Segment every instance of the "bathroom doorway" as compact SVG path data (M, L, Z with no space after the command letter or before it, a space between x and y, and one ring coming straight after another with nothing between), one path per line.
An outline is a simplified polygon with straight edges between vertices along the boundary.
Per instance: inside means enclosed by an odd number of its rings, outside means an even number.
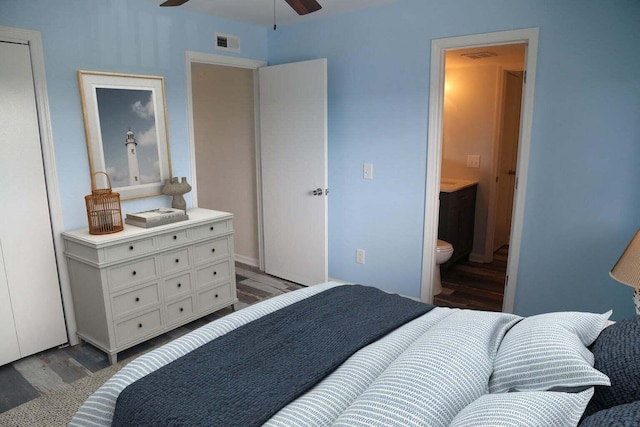
M449 50L445 53L445 82L439 223L438 239L449 241L454 247L453 257L441 266L442 292L433 298L436 304L454 307L498 311L502 309L515 185L521 107L522 81L525 60L526 44L513 44ZM451 232L452 222L461 230L472 230L465 235ZM458 212L450 203L455 203L469 212ZM476 203L463 204L466 197ZM450 183L466 184L456 186Z
M502 285L504 298L501 311L512 312L515 298L515 291L522 227L532 119L538 32L537 28L525 29L433 40L431 52L431 80L426 194L425 203L425 226L423 259L422 300L432 301L433 270L435 266L435 250L438 228L441 177L477 181L478 186L474 228L473 247L469 254L471 261L480 265L489 264L494 258L494 247L498 187L497 183L499 158L498 138L501 132L502 118L500 108L505 91L502 85L505 71L522 71L505 62L477 67L488 81L493 78L493 92L487 91L487 84L478 82L465 89L463 84L458 87L458 95L484 90L486 97L493 100L493 108L472 126L470 122L461 127L451 126L445 113L447 109L460 115L467 110L478 109L476 97L466 104L452 103L452 96L457 86L447 77L445 86L445 65L448 54L456 54L459 60L474 61L505 59L500 50L519 45L526 65L526 83L522 92L519 133L519 143L517 147L517 167L514 171L515 185L509 243L502 248L508 250L508 260L503 261L506 279ZM458 146L445 147L446 140L464 141ZM468 67L460 67L458 74L469 73ZM476 56L480 59L473 59L469 57Z

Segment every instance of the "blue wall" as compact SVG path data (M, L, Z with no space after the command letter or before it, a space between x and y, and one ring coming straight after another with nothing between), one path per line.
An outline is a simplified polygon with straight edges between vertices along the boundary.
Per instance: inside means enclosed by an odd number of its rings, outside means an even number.
M1 0L0 5L0 25L40 31L42 35L55 152L65 229L83 228L87 226L84 196L92 191L76 70L87 70L164 76L165 82L170 148L173 175L191 177L188 132L185 51L191 51L221 54L214 47L214 32L238 35L242 41L242 51L238 56L267 61L267 29L185 11L178 8L161 8L150 2L139 0L27 0ZM123 213L158 207L158 197L123 202Z
M162 9L144 0L1 0L0 24L42 32L54 141L65 228L86 227L83 197L90 192L90 180L76 73L79 69L165 76L173 175L190 177L186 101L185 50L214 53L212 36L215 31L241 36L243 57L279 63L326 57L329 67L330 276L418 297L420 288L426 167L430 45L431 39L529 27L540 27L538 66L525 218L515 311L524 315L556 310L613 310L617 320L632 315L631 289L610 279L607 273L639 225L640 211L640 72L640 3L636 0L449 0L401 0L392 4L271 30L173 9ZM122 210L131 211L158 206L157 198L126 202ZM362 180L362 163L375 164L375 180ZM355 247L367 250L367 264L355 264Z
M631 289L608 278L608 272L640 224L640 81L640 2L633 0L592 1L576 0L545 1L463 0L401 0L396 3L336 17L281 28L269 34L269 61L273 64L327 57L329 69L329 178L330 193L329 236L330 276L371 285L417 297L420 287L425 184L430 52L431 39L539 26L540 31L535 101L525 217L515 307L517 313L525 315L557 310L586 310L605 311L613 307L615 319L632 315ZM362 164L374 163L375 180L362 180ZM355 248L367 249L367 265L355 264Z

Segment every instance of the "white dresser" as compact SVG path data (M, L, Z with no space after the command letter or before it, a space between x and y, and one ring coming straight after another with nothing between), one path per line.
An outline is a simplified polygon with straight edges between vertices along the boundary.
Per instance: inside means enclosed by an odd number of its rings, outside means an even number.
M198 208L188 210L189 220L147 229L126 225L122 232L105 235L90 235L87 229L64 232L65 254L68 264L79 338L109 353L110 363L115 363L119 352L177 327L237 302L235 275L232 214Z

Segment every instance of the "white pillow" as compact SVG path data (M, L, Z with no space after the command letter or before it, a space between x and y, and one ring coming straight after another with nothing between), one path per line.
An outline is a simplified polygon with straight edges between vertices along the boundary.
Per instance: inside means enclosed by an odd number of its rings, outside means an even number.
M598 336L612 312L601 314L574 312L563 312L543 314L529 317L522 320L508 331L500 345L495 359L494 370L489 382L489 393L499 393L514 391L580 391L595 385L610 385L610 378L593 368L594 358L588 347Z
M583 392L577 393L547 392L526 392L491 394L484 395L460 411L452 421L449 427L475 427L479 426L508 427L537 426L572 427L577 425L583 412L594 392L593 386Z

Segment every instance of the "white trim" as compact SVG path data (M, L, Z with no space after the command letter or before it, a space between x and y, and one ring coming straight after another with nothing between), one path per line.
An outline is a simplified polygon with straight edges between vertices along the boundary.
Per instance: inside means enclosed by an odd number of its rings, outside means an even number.
M64 230L62 208L55 160L54 143L52 131L41 33L36 31L0 26L0 40L28 44L30 48L30 53L32 66L42 152L52 230L57 265L68 340L70 345L75 345L79 343L76 333L77 329L69 276L67 265L64 258L64 244L60 235Z
M260 96L259 75L258 71L254 71L254 111L255 147L256 175L257 214L258 242L258 267L261 271L265 270L263 219L262 177L261 146L261 142L260 137L261 133L260 128Z
M425 211L421 292L421 301L432 302L432 276L435 263L435 254L439 208L439 186L441 169L443 101L444 97L444 56L446 50L478 46L524 43L528 44L526 56L526 67L527 75L522 107L520 131L520 143L518 149L518 186L514 200L514 211L507 271L509 282L505 290L503 312L513 312L525 206L529 155L531 139L538 39L539 28L522 29L432 40L431 51L431 63L427 163L427 171L425 197Z
M200 63L250 69L254 70L254 109L255 131L256 161L256 184L257 188L258 250L259 259L257 264L250 263L245 261L239 261L241 262L257 266L264 271L263 241L262 202L262 195L261 190L262 186L261 177L259 115L259 100L258 79L256 70L261 67L267 64L263 61L198 52L186 51L186 58L187 104L188 128L188 133L190 156L190 161L192 188L192 203L193 207L198 207L197 190L197 183L193 110L191 71L191 63ZM236 255L236 259L240 258L245 259Z
M259 263L257 259L238 254L234 254L235 258L235 261L244 264L254 267L258 267Z

